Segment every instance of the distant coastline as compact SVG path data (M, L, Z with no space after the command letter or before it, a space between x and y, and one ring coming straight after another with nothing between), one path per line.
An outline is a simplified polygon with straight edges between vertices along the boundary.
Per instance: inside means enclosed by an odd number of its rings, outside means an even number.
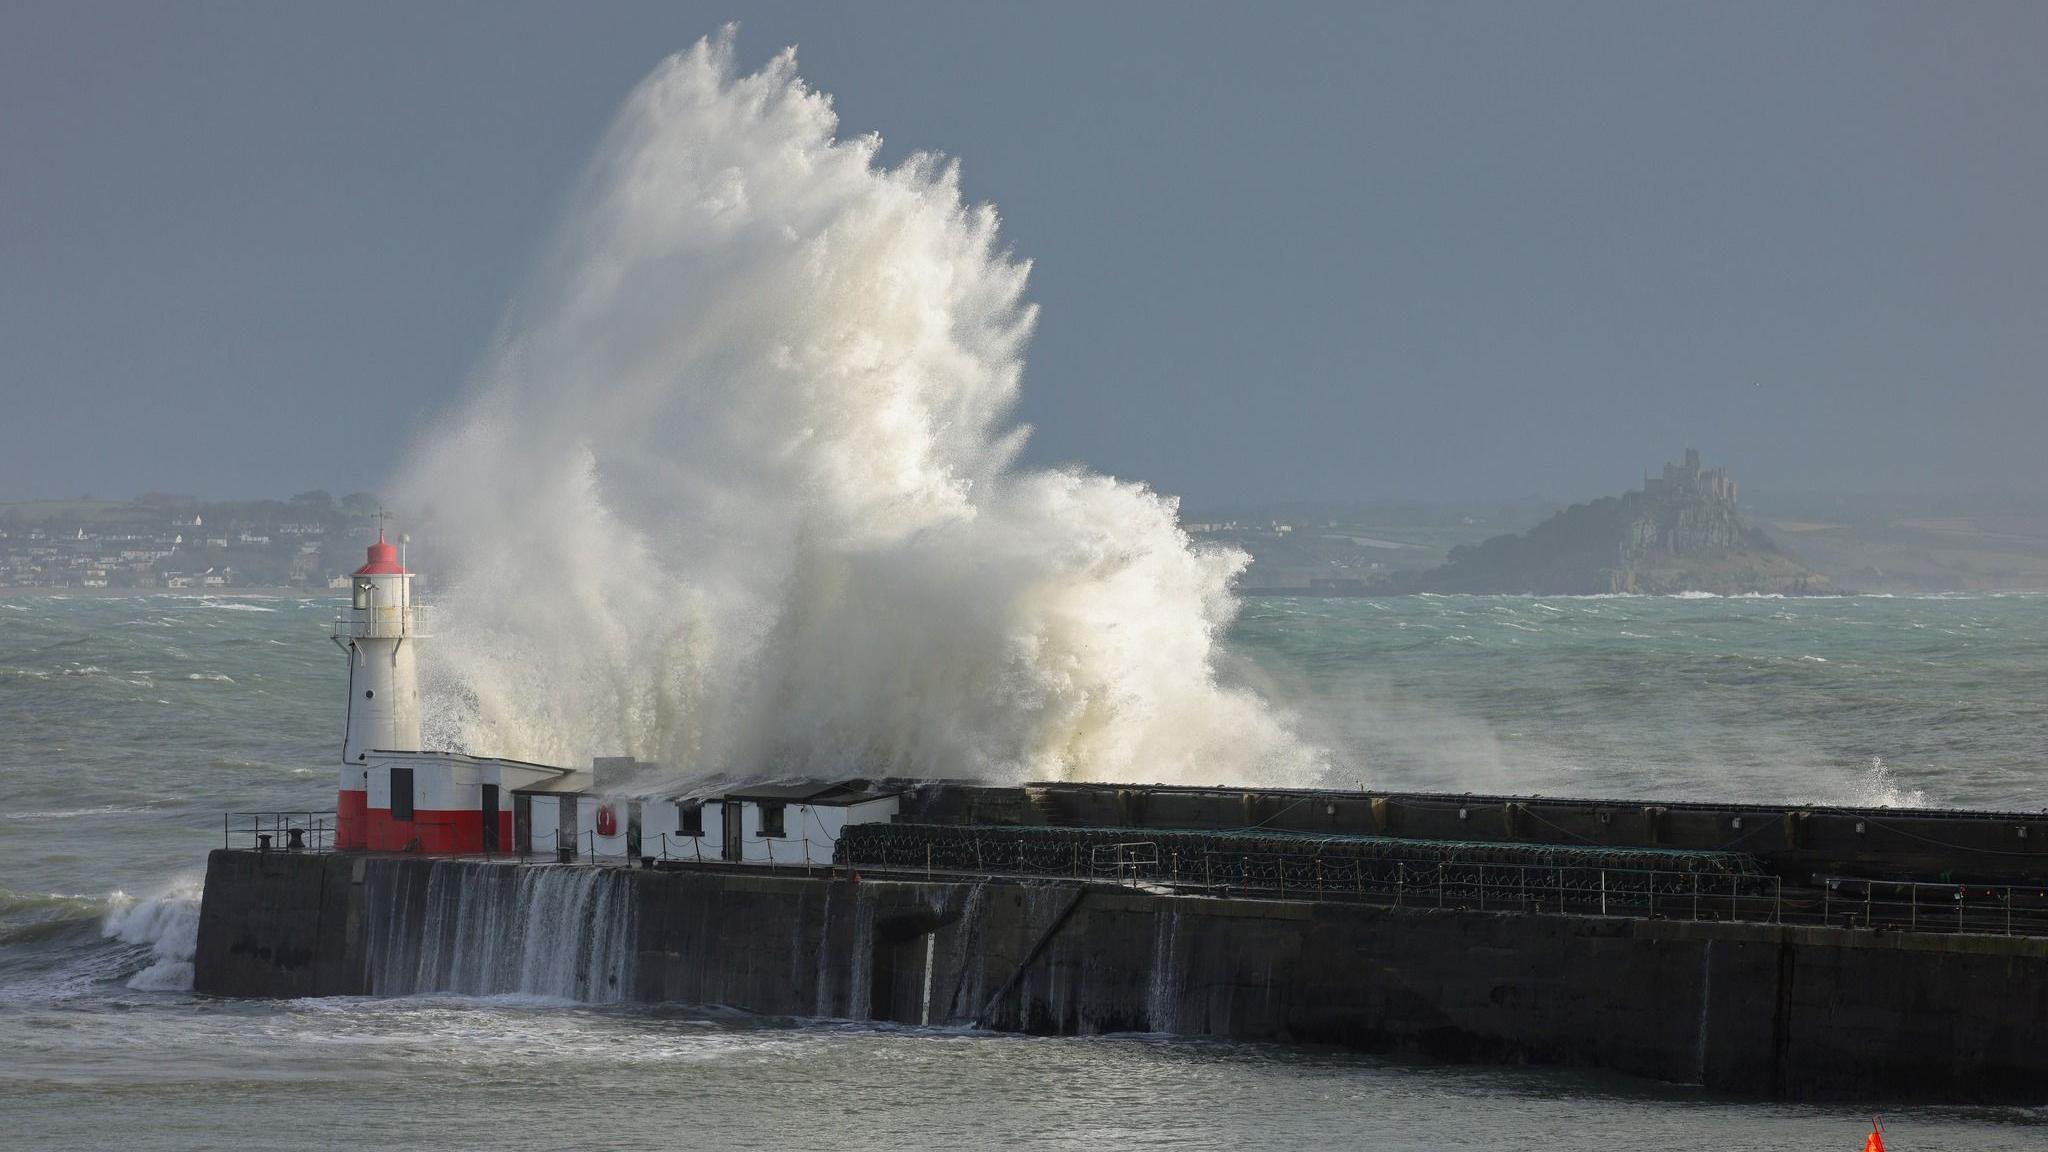
M1740 492L1743 525L1776 552L1828 581L1832 594L1904 595L2048 594L2048 494L2009 491L1921 494L1752 492L1746 484ZM1347 502L1247 504L1190 508L1183 524L1194 543L1243 553L1252 557L1238 584L1241 594L1325 597L1390 595L1447 562L1453 550L1527 533L1569 509L1565 502L1540 499L1429 501L1409 499ZM1597 568L1619 567L1618 540L1611 560L1596 556ZM1808 595L1830 594L1809 586Z
M129 501L36 501L0 504L0 591L40 590L73 593L172 592L198 594L251 594L267 588L298 595L331 591L361 560L363 548L382 528L378 498L363 492L339 499L317 490L282 500L211 502L155 493Z

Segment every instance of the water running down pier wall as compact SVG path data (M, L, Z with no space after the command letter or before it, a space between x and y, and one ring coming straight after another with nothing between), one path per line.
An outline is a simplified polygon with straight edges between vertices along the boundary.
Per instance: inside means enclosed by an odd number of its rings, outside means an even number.
M220 851L212 854L200 932L196 985L202 993L257 996L516 992L581 1000L720 1004L762 1013L1071 1035L1131 1031L1332 1044L1431 1059L1592 1066L1758 1097L2038 1101L2048 1097L2048 1052L2029 1023L2048 1015L2048 940L1474 911L1186 896L1066 882L860 880L739 872L608 868Z

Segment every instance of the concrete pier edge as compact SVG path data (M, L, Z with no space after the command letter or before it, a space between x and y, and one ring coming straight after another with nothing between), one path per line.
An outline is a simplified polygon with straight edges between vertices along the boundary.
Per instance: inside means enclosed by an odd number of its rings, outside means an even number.
M1188 895L1062 880L877 878L685 869L612 869L631 894L625 1000L724 1005L767 1015L958 1025L1048 1035L1147 1032L1346 1047L1429 1060L1557 1065L1611 1070L1751 1097L1776 1099L2039 1103L2048 1098L2048 1050L2037 1025L2048 1016L2048 939L1367 905ZM370 918L409 934L442 932L420 902L439 859L217 850L210 855L195 964L197 991L221 996L296 997L377 993ZM383 877L404 907L367 907L372 873ZM488 869L535 868L507 860Z

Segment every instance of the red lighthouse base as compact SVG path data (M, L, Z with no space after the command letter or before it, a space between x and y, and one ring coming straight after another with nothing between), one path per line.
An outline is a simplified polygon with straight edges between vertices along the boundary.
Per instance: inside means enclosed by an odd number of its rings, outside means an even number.
M333 846L335 850L353 851L364 850L367 846L367 792L362 790L340 790L337 795L337 818Z
M389 809L373 809L366 812L366 849L375 852L412 852L432 854L474 854L507 850L512 843L513 827L512 814L508 811L498 813L494 848L487 842L485 814L477 810L416 811L410 819L396 817Z

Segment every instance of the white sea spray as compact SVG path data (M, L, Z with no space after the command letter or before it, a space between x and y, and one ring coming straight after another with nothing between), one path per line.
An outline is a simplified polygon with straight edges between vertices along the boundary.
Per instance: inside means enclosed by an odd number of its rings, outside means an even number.
M197 941L202 884L196 880L179 880L157 895L139 900L117 890L110 898L110 909L102 923L102 935L129 945L148 946L147 964L128 979L128 987L146 991L175 991L191 989Z
M831 101L798 79L793 51L740 75L730 30L664 62L629 98L583 182L568 220L462 407L422 442L402 487L443 587L437 636L426 662L431 742L567 764L624 752L690 772L764 770L1298 783L1314 778L1321 757L1255 694L1220 677L1218 641L1238 608L1229 586L1247 557L1189 543L1170 497L1080 469L1032 470L1015 463L1028 430L1011 419L1036 310L1023 299L1028 265L1003 248L993 207L962 204L957 166L930 154L880 168L876 136L841 139Z

